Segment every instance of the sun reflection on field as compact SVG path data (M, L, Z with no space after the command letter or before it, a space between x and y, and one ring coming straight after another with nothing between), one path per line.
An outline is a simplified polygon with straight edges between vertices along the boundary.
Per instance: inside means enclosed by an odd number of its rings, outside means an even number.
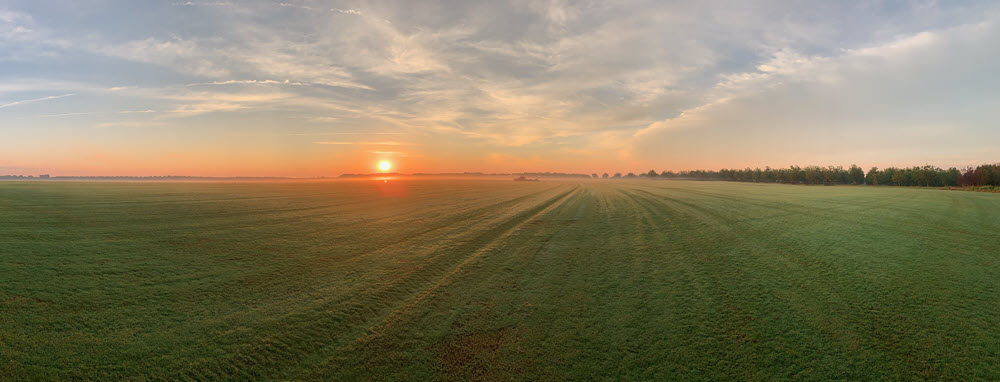
M390 177L385 177L383 178L378 178L375 183L379 196L385 198L392 198L407 197L409 196L407 184L408 182ZM383 181L380 183L377 181L379 180Z

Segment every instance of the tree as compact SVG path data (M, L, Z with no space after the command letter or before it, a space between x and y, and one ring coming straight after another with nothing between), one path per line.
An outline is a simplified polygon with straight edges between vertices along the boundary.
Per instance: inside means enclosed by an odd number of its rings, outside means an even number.
M973 172L973 176L976 186L995 186L1000 185L1000 164L991 164L989 165L982 165L977 167Z
M766 166L763 173L763 177L762 180L766 182L773 183L777 181L777 171L776 171L768 166Z
M836 183L837 177L837 169L830 165L827 169L821 169L822 177L824 185L831 185Z
M616 172L618 173L615 173L613 177L614 179L618 179L622 178L622 174L620 172Z
M802 170L804 174L804 179L807 184L817 184L821 181L822 177L822 169L818 167L814 166L809 166Z
M629 178L634 178L638 176L635 173L631 172L630 172L624 177Z
M796 166L791 166L789 170L791 174L791 183L804 183L806 180L805 172L800 167Z
M791 169L776 169L777 175L777 181L781 183L793 183L792 173Z
M962 170L962 174L959 181L959 185L965 187L971 186L975 186L974 168L970 166Z
M954 167L950 167L947 171L943 171L939 176L941 185L949 187L956 186L959 184L959 179L961 178L961 174L959 170Z
M891 184L891 178L894 172L894 168L891 167L881 170L877 173L877 179L876 184L888 185Z
M851 184L864 184L865 180L865 173L861 168L856 165L852 164L848 171L848 177Z
M648 177L658 177L659 175L656 171L651 169L646 175Z
M868 172L865 178L865 183L869 185L873 185L877 186L879 183L879 171L877 167L872 167Z
M900 170L901 171L894 171L892 175L891 180L892 183L897 185L898 186L902 186L904 183L906 179L905 174L904 176L904 171Z
M593 179L597 179L598 177L598 175L596 173L592 173L591 176Z
M609 174L605 172L605 173L602 174L602 179L607 179L609 178Z

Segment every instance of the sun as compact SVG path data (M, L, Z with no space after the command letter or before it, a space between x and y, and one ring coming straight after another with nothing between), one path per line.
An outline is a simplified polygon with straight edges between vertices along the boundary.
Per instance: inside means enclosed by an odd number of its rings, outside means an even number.
M381 171L385 171L389 170L391 166L390 162L386 161L382 161L378 163L378 167Z

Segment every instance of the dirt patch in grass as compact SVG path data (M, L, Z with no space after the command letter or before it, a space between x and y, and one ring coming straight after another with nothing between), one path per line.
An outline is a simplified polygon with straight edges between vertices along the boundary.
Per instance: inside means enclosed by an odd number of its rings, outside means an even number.
M471 380L480 381L509 379L514 376L523 375L531 368L531 364L527 357L520 357L515 353L524 353L521 347L522 337L517 329L503 328L495 331L481 331L455 335L440 343L436 348L438 364L436 371L438 377L443 380Z
M2 294L0 298L0 307L4 306L14 308L42 308L48 306L50 302L39 298L28 296L12 294Z

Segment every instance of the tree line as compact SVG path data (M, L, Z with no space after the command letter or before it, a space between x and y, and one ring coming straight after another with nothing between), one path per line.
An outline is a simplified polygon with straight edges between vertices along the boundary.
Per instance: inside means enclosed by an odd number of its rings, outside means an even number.
M938 187L969 187L1000 186L1000 163L960 169L954 167L945 169L929 165L902 168L892 167L881 169L873 167L866 171L854 164L848 168L829 166L825 167L815 166L780 168L775 169L770 167L758 168L682 171L678 172L668 171L658 172L654 170L641 174L629 173L625 175L618 173L611 175L605 173L600 176L591 173L592 178L614 179L627 178L660 178L733 181L751 182L826 185L845 184Z

